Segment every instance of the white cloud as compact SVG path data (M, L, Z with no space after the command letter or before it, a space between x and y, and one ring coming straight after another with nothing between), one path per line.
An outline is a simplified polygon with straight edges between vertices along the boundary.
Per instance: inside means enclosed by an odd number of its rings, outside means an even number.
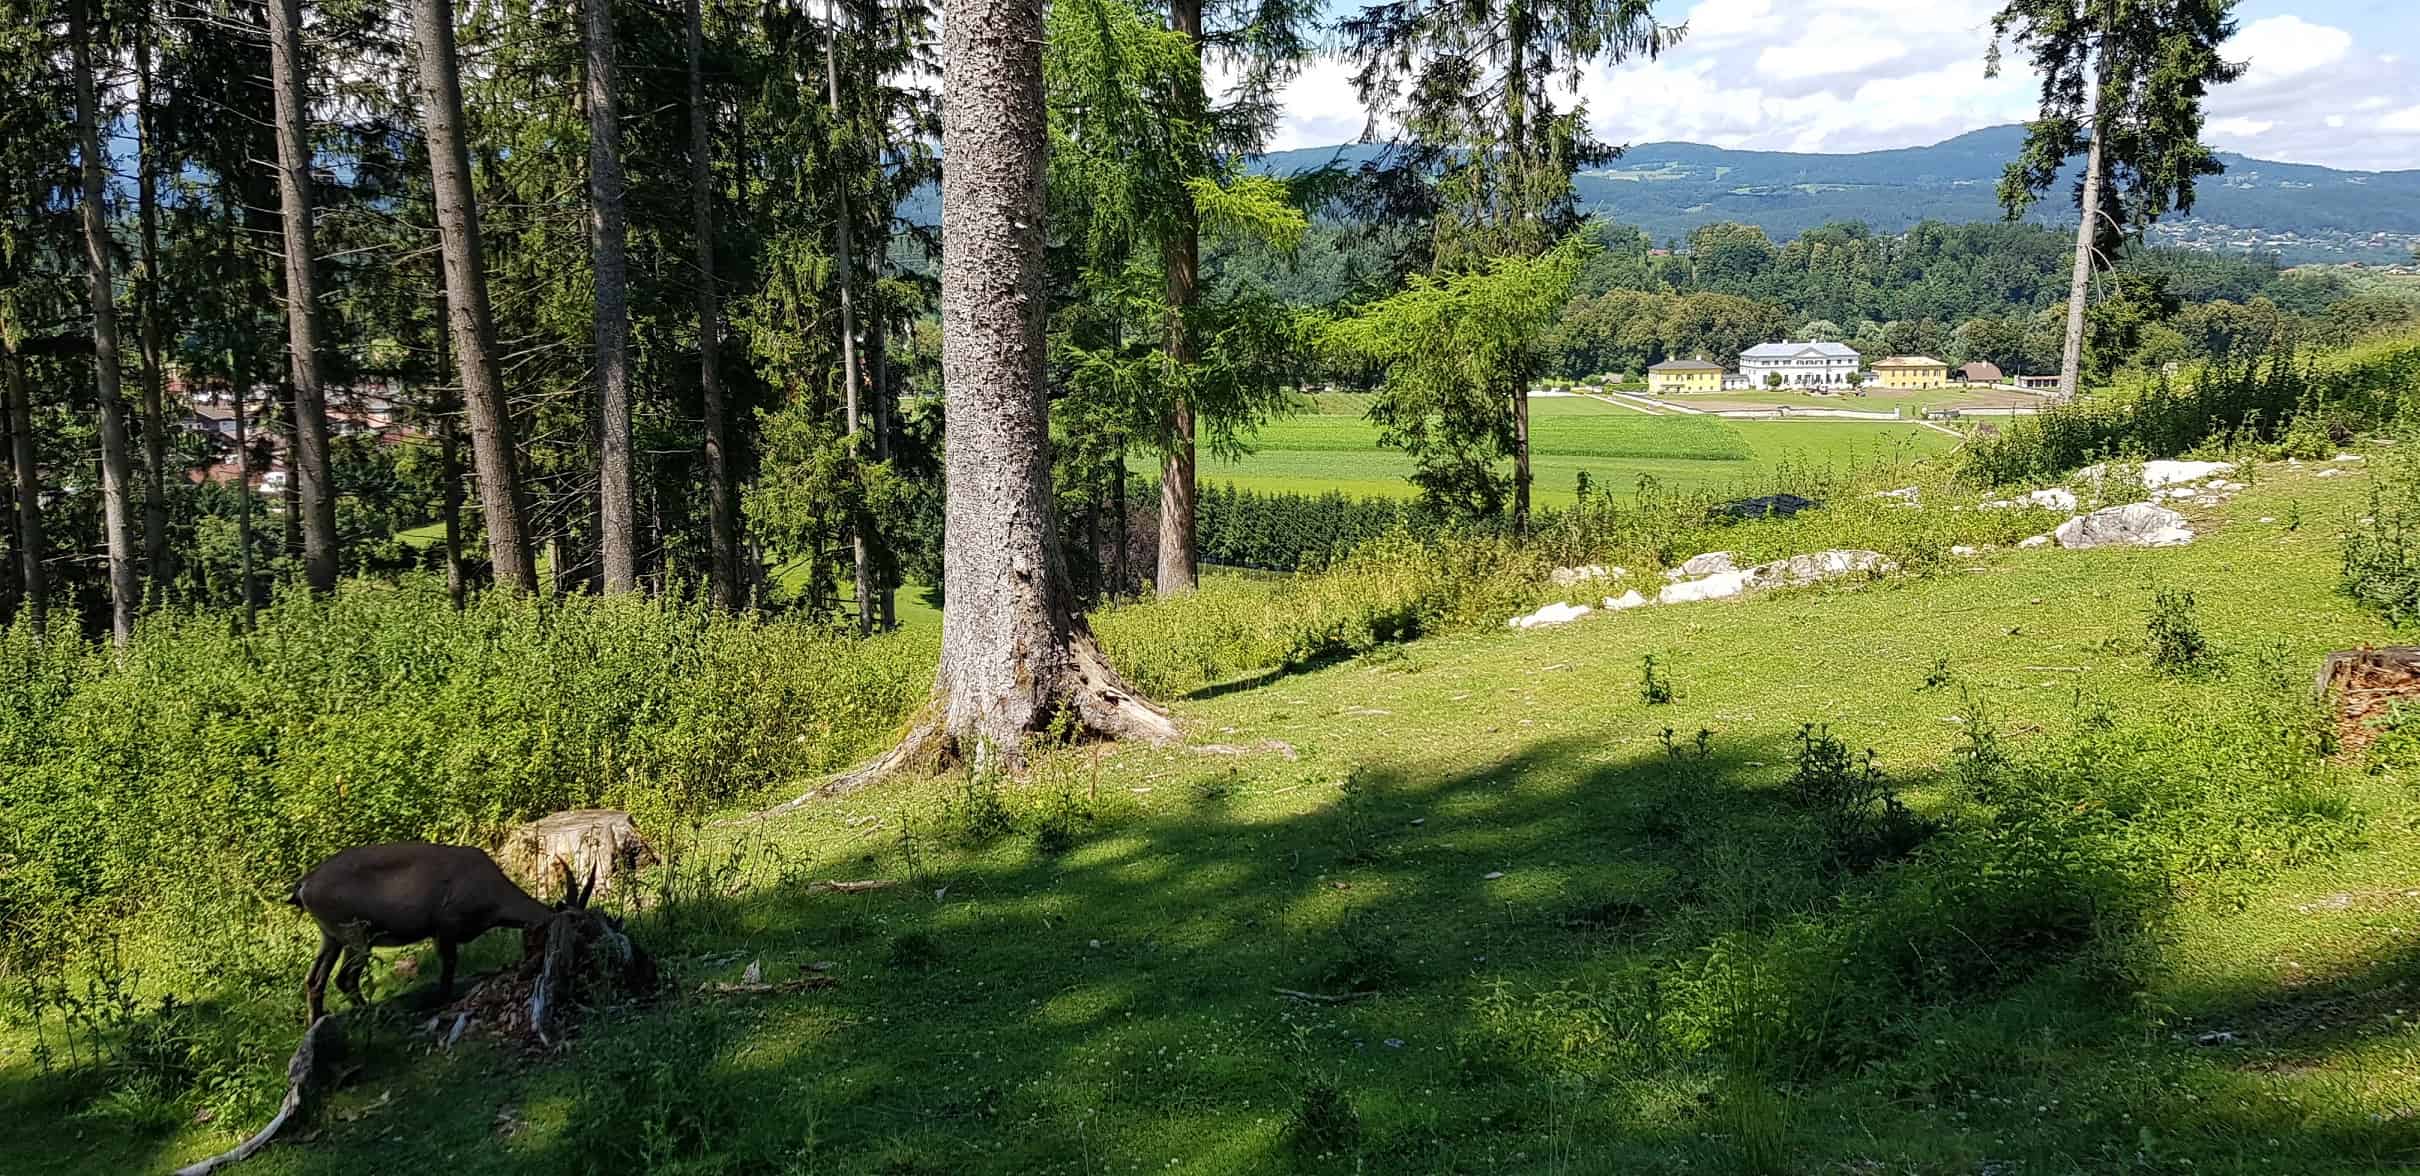
M2250 62L2241 84L2258 85L2302 75L2342 60L2352 45L2352 34L2341 28L2311 23L2291 14L2260 19L2243 26L2228 44L2228 57Z
M1737 148L1837 152L1930 144L1980 127L2029 119L2038 98L2038 84L2024 55L2009 45L2002 77L1983 76L1992 16L2003 0L1826 0L1819 4L1777 4L1772 0L1701 0L1685 10L1688 35L1661 59L1585 69L1577 89L1601 138L1618 144L1680 139ZM2227 58L2250 63L2244 79L2213 91L2208 103L2208 137L2215 146L2271 158L2358 168L2420 167L2420 73L2383 54L2355 48L2380 39L2288 13L2250 20L2224 48ZM1287 112L1276 147L1350 142L1362 130L1363 114L1342 64L1327 60L1308 69L1286 96Z

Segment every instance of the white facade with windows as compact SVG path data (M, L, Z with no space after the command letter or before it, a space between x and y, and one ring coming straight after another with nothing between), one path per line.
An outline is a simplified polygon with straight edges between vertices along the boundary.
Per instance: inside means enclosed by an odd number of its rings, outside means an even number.
M1739 373L1750 388L1768 387L1770 374L1780 374L1783 386L1829 388L1849 386L1851 374L1860 370L1861 358L1855 350L1843 344L1830 342L1791 342L1759 344L1740 353Z

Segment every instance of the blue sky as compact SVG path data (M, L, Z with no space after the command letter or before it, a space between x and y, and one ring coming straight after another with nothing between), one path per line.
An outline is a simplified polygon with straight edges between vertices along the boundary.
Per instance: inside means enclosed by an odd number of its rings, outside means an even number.
M1592 68L1578 86L1599 136L1616 143L1679 139L1743 148L1837 152L1919 145L2030 116L2036 89L2021 59L2012 57L2001 79L1985 79L1981 65L1997 0L1691 0L1662 9L1665 21L1688 20L1688 36L1657 61ZM2212 94L2208 137L2218 147L2262 158L2362 169L2420 168L2420 0L2244 0L2228 56L2251 63L2245 78ZM1364 120L1341 62L1322 60L1308 67L1287 91L1285 116L1273 147L1315 146L1354 139ZM1354 0L1331 0L1331 9L1350 7Z

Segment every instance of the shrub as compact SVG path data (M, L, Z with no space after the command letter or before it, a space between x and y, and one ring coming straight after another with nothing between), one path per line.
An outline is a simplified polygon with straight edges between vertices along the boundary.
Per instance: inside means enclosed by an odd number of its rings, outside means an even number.
M166 611L149 616L122 658L61 628L40 639L22 623L0 634L0 925L22 952L30 923L59 924L97 903L127 914L153 909L240 934L250 919L198 917L273 898L317 860L345 846L407 838L481 842L512 821L582 805L628 808L659 829L783 782L844 767L883 740L929 687L931 634L849 640L808 621L727 616L692 601L630 597L517 600L493 594L456 613L439 581L418 576L393 586L356 582L327 598L282 593L244 635L221 614ZM229 959L257 955L255 946L197 944L197 958L225 945Z
M1795 804L1815 817L1836 863L1859 868L1907 853L1930 831L1929 825L1907 808L1877 766L1875 753L1870 749L1857 756L1823 724L1807 724L1800 729L1795 768L1788 784Z
M2051 406L2038 416L2014 420L1994 438L1974 438L1959 450L1962 473L1984 484L2013 484L2056 475L2110 453L2135 453L2154 458L2174 457L2209 444L2278 443L2319 456L2354 430L2388 425L2420 409L2420 337L2383 340L2326 355L2300 357L2288 348L2238 364L2216 362L2196 371L2181 387L2162 374L2133 395L2114 392Z
M1642 673L1639 691L1641 700L1648 705L1664 705L1674 701L1674 692L1668 675L1660 670L1656 655L1649 653L1642 658Z
M2191 590L2162 588L2155 591L2153 607L2146 623L2153 666L2173 674L2190 672L2204 667L2210 655L2210 647L2200 628L2195 598Z
M2420 456L2408 444L2381 458L2382 469L2372 487L2367 519L2347 532L2342 541L2340 586L2345 593L2400 626L2420 619ZM2288 529L2298 529L2301 522L2299 499L2290 504Z

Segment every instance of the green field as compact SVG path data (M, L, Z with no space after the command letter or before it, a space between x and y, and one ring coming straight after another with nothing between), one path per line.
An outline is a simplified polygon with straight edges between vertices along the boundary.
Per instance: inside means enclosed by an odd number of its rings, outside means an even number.
M2277 466L2232 504L2193 514L2204 538L2181 550L1998 551L1965 570L1590 619L1558 630L1450 635L1311 670L1260 673L1171 702L1193 746L1067 752L1003 791L1013 827L970 833L965 782L901 779L788 817L685 841L690 881L643 880L663 900L630 920L673 982L657 1002L595 1015L565 1050L533 1055L478 1039L434 1050L409 1012L433 965L420 948L418 979L376 969L391 1014L358 1032L360 1070L302 1132L239 1168L265 1176L362 1172L1365 1173L1977 1173L2405 1173L2420 1155L2420 968L2411 930L2420 809L2408 777L2276 750L2320 654L2395 635L2336 591L2337 533L2367 508L2362 481ZM1935 934L1903 974L1866 966L1953 898L1918 885L1923 858L1858 874L1826 867L1788 785L1801 723L1825 722L1877 760L1914 807L1982 830L1999 827L1949 782L1968 732L1986 714L2008 753L2107 783L2041 819L2139 837L2177 821L2192 840L2155 933L2094 943ZM29 1173L162 1170L233 1144L266 1112L258 1094L106 1097L99 1077L74 1086L35 1077L25 1022L0 1019L0 1170ZM298 996L282 967L206 997L214 1015L259 1028L244 1090L277 1090ZM2186 675L2153 669L2143 643L2154 588L2192 587L2216 664ZM2274 770L2325 786L2300 802L2307 852L2282 855L2266 802L2237 801ZM711 990L752 970L782 981L810 966L831 985L740 996ZM1650 706L1635 687L1644 657L1661 658L1676 698ZM815 879L893 879L906 884L861 895L819 890ZM285 946L300 916L264 906L263 941ZM1057 842L1031 831L1070 803L1084 814ZM1669 751L1659 733L1703 730L1711 752ZM2028 858L1976 891L2023 890ZM1758 1054L1765 1023L1803 1052ZM489 967L513 954L497 935L472 956ZM1881 928L1831 951L1838 926Z
M1534 495L1541 504L1569 503L1578 474L1585 471L1596 484L1627 490L1644 474L1671 488L1761 492L1760 480L1785 465L1840 468L1938 454L1955 446L1955 437L1910 423L1739 421L1688 415L1652 416L1585 397L1550 397L1531 400ZM1252 453L1233 463L1205 456L1200 466L1200 479L1270 492L1411 496L1412 461L1400 452L1378 447L1376 427L1363 417L1369 396L1326 393L1313 399L1319 411L1273 421L1261 428Z

